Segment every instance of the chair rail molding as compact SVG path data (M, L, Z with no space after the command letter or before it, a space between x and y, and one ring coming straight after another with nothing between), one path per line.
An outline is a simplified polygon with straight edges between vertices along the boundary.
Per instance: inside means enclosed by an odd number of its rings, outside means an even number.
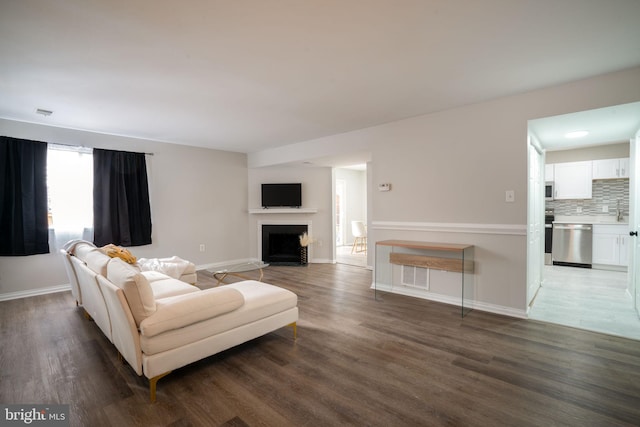
M371 221L371 228L378 230L413 231L436 232L467 233L482 234L509 235L526 236L527 232L527 228L526 224L484 224L462 223L443 223L421 222L380 221Z

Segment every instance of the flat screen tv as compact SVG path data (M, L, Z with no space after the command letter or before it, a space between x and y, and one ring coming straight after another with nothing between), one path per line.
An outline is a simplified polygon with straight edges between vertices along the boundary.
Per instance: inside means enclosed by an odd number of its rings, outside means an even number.
M301 207L301 183L289 183L287 184L262 184L261 194L262 208L281 207L288 207L297 208Z

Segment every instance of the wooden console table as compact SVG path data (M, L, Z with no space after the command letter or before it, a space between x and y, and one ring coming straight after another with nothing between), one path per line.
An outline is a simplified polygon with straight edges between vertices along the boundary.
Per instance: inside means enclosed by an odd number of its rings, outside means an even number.
M378 290L394 292L403 289L411 289L413 286L399 285L400 269L408 266L431 270L441 270L460 274L461 280L460 293L462 314L463 318L471 309L470 305L473 300L473 284L474 262L473 258L474 246L465 244L441 243L397 240L376 241L375 250L375 266L374 295L376 299ZM428 291L419 289L415 286L416 297L420 291L428 296ZM399 293L412 294L406 292Z

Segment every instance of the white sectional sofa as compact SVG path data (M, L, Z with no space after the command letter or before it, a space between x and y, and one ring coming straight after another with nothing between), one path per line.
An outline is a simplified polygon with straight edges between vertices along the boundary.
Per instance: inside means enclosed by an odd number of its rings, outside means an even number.
M291 291L264 283L248 280L205 290L170 277L158 271L142 271L118 258L111 258L89 243L77 243L71 251L61 250L76 301L94 321L138 375L143 375L149 379L151 402L155 401L157 381L173 370L286 326L292 326L294 340L298 316L297 295Z

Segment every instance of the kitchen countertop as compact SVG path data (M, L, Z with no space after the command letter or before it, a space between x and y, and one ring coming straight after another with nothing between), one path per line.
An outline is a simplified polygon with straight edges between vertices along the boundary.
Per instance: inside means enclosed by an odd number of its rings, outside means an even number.
M618 222L614 216L565 216L559 215L555 217L554 223L561 223L584 224L595 224L618 225L629 225L627 216L623 217L623 221Z

